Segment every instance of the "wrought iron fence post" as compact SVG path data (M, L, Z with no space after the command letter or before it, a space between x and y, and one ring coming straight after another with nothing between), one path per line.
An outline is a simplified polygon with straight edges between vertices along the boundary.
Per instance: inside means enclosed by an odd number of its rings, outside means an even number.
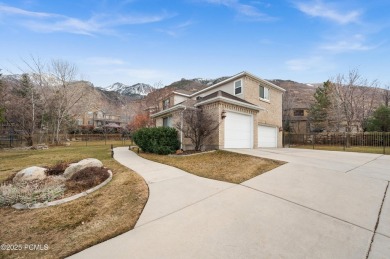
M343 151L345 151L346 147L346 132L344 132L343 136L344 134L343 143Z
M385 154L385 132L382 132L382 140L383 150L383 154Z
M315 147L315 134L312 134L312 148L314 151Z

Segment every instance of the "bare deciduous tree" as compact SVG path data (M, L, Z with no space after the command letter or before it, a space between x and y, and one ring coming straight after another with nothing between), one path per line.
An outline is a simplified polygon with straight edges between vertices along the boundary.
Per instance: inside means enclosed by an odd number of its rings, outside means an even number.
M5 120L4 116L5 110L6 90L6 86L4 82L3 81L2 75L0 72L0 123L1 123ZM0 71L1 73L1 68Z
M5 103L5 120L16 129L22 132L29 146L33 146L33 138L39 117L42 112L41 101L32 82L28 74L23 74L20 80L12 83L8 97Z
M335 79L331 80L332 82L334 98L332 101L334 110L333 112L336 116L341 113L346 125L346 132L351 132L354 126L356 126L358 130L361 130L366 120L371 114L374 108L374 103L377 93L377 81L370 82L366 79L362 77L357 69L354 69L349 72L347 76L339 74Z
M283 117L283 129L286 131L291 132L293 129L290 124L291 119L291 115L294 103L296 98L292 90L287 90L286 91L283 95L282 101Z
M188 109L188 108L182 111L182 121L178 121L174 126L180 131L182 132L185 138L189 138L197 151L200 151L204 143L205 139L209 137L212 133L218 129L219 125L218 121L215 120L211 115L202 109L196 108L198 109Z
M383 98L384 104L386 107L389 107L390 99L390 84L388 85L386 85L383 91L383 96L382 94Z
M47 89L50 93L49 98L53 113L54 139L55 142L59 142L59 134L65 121L70 118L70 112L73 107L83 98L86 93L86 89L80 86L74 82L77 71L75 65L63 60L53 60L50 67L51 75L54 79Z

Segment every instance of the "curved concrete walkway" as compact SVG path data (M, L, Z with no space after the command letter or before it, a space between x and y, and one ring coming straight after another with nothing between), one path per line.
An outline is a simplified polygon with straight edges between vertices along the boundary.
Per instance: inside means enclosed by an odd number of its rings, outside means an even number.
M211 180L195 176L178 169L143 159L124 148L115 148L115 159L144 177L150 187L150 197L135 229L76 254L72 258L368 258L386 258L390 253L390 201L388 189L390 157L380 155L288 149L252 150L233 150L237 152L287 161L285 165L238 185Z

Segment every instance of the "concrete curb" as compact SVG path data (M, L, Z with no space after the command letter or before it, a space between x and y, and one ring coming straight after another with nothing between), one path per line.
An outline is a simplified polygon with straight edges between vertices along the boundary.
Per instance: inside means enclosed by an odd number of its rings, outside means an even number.
M62 199L53 201L52 202L38 203L29 206L19 203L12 205L12 207L19 210L24 209L34 209L43 208L51 206L54 206L66 203L77 199L85 196L101 188L107 184L112 180L112 171L108 169L109 176L105 181L98 185L81 193Z

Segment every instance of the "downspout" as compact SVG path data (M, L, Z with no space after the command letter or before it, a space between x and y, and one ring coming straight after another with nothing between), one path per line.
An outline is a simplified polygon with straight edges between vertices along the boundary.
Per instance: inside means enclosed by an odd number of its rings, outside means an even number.
M180 132L181 146L181 150L183 150L183 130L182 132L183 128L183 115L184 111L188 108L186 107L185 106L184 110L181 111L181 125Z

